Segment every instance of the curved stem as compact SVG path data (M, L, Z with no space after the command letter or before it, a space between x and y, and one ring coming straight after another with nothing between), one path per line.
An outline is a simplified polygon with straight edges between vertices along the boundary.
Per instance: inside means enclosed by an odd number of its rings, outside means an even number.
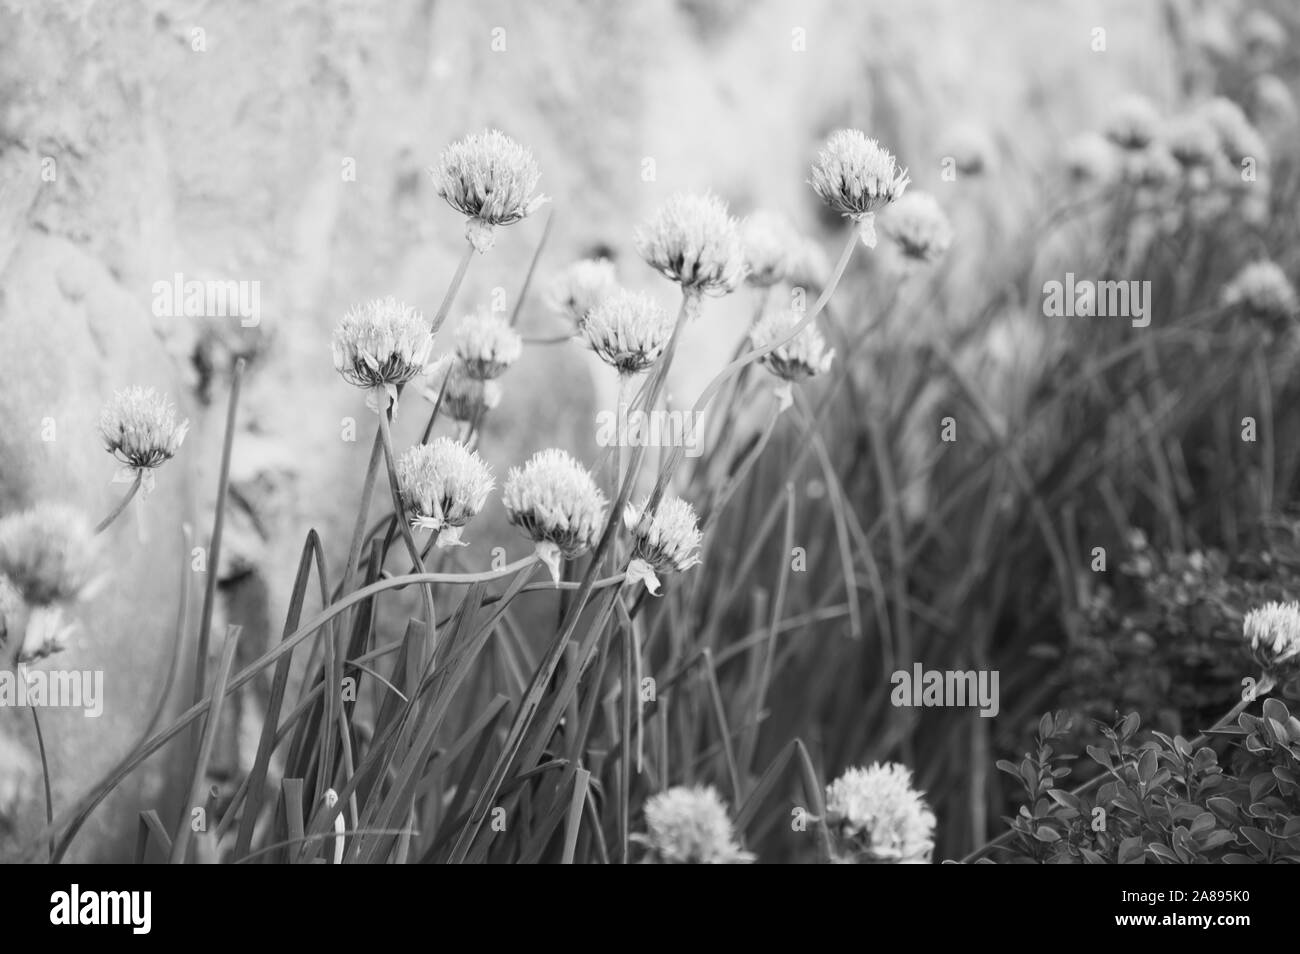
M32 716L42 768L46 806L47 826L53 826L52 782L44 739L37 711L35 706L29 706ZM51 860L56 847L52 836L49 846Z
M136 475L129 488L110 513L97 525L93 531L95 535L103 533L122 513L140 489L143 477L143 470L137 468Z

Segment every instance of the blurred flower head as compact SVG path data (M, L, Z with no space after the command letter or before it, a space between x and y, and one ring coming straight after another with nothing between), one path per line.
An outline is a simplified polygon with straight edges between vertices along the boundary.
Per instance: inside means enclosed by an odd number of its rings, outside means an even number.
M463 318L453 336L455 352L469 376L483 380L495 379L521 356L523 348L522 338L504 318L485 309L479 309L474 313Z
M40 771L30 753L6 732L0 730L0 833L15 828L19 810L28 797Z
M1212 168L1221 157L1221 148L1217 131L1204 117L1193 114L1176 118L1166 125L1162 134L1162 141L1176 161L1185 169Z
M1297 314L1298 304L1295 288L1280 267L1272 261L1263 260L1250 263L1243 267L1222 291L1221 301L1225 307L1242 309L1249 317L1261 322L1274 331L1285 330Z
M1116 148L1108 139L1094 132L1085 132L1069 140L1064 147L1063 156L1067 170L1072 180L1079 183L1107 184L1112 181L1119 166Z
M648 295L619 289L590 311L587 321L582 326L582 333L591 349L604 361L623 375L634 375L644 372L657 361L669 342L674 329L674 320Z
M1104 126L1105 135L1112 142L1123 149L1136 151L1145 150L1155 139L1160 120L1159 114L1153 103L1145 97L1137 94L1128 94L1117 101L1106 120Z
M444 385L441 410L446 412L451 419L463 422L471 422L497 406L501 398L501 387L494 381L487 381L471 375L462 361L456 359L447 372Z
M468 217L466 237L480 253L485 253L493 244L493 229L497 226L510 225L530 215L548 200L546 196L534 194L541 174L530 151L499 131L488 130L481 134L473 134L450 145L442 154L437 164L429 169L437 192L448 204Z
M810 323L797 335L757 360L784 383L776 390L781 409L788 407L793 401L791 384L826 372L831 367L835 350L826 348L824 339L814 323ZM757 349L764 348L787 337L803 320L803 314L788 310L775 310L767 313L756 322L750 336L752 345Z
M43 503L0 519L0 570L30 606L45 606L57 603L69 603L92 596L99 580L98 569L99 549L90 523L80 511L59 503Z
M746 281L752 285L763 289L787 278L794 258L800 251L800 238L786 218L779 213L760 209L747 217L741 224L741 238L744 250L746 269Z
M643 583L652 595L659 595L659 573L681 572L700 564L699 550L702 543L702 535L694 507L679 497L665 495L650 515L646 513L648 498L638 507L628 502L624 512L624 523L631 533L633 541L632 559L628 571L628 584Z
M1260 126L1271 131L1279 127L1292 126L1297 120L1297 103L1287 83L1275 74L1263 74L1254 81L1252 93L1257 115L1260 120Z
M66 649L77 628L77 621L66 618L63 605L33 606L28 616L18 658L19 663L35 662Z
M1264 606L1248 612L1243 623L1243 635L1263 669L1268 674L1283 673L1300 665L1300 603L1292 602L1285 603L1271 602Z
M1240 25L1240 33L1242 44L1250 64L1255 69L1267 68L1286 50L1289 40L1288 32L1281 22L1267 11L1260 9L1252 9L1245 14Z
M983 127L967 123L962 123L952 127L945 137L943 155L952 160L956 173L966 176L977 176L983 174L990 166L996 153L996 148L991 137Z
M828 823L837 840L838 860L853 863L888 863L929 864L933 850L933 835L936 819L920 793L913 789L910 769L897 763L876 763L867 768L852 767L827 787L826 810Z
M864 244L875 248L874 215L902 196L910 180L905 169L899 170L895 157L859 130L845 129L834 132L820 151L813 165L810 183L817 194L831 209L854 220L859 226Z
M495 483L491 471L478 455L459 442L447 437L439 437L431 443L412 446L398 458L396 468L401 497L411 516L412 526L437 533L437 547L465 546L461 538L462 528L481 511Z
M1219 138L1220 148L1230 168L1225 170L1227 184L1239 188L1255 180L1242 174L1248 168L1257 175L1268 164L1268 149L1261 136L1240 107L1233 101L1224 97L1216 97L1209 100L1199 108L1199 114L1213 127Z
M1123 158L1123 175L1126 182L1137 188L1158 192L1171 186L1180 180L1182 169L1171 153L1162 144L1154 143L1144 149L1128 151Z
M175 407L163 395L150 388L134 386L116 392L100 412L99 429L105 446L124 466L115 477L115 481L126 482L140 478L142 492L146 495L152 491L154 483L153 470L175 456L187 433L189 420L177 423Z
M580 327L586 322L592 310L604 300L619 290L614 264L608 258L578 260L556 276L549 291L548 298L552 307L569 317Z
M712 194L689 194L677 193L660 207L650 222L635 231L636 250L647 263L678 284L688 293L723 295L733 292L745 277L745 254L736 220L729 215L726 203Z
M606 501L587 468L561 449L552 448L538 452L521 468L511 468L503 492L503 499L509 522L523 530L535 543L537 552L549 569L554 580L559 582L561 557L571 559L588 551L596 543L604 524Z
M433 345L433 335L429 325L417 310L389 295L350 308L336 328L332 340L332 351L335 368L350 384L367 390L367 405L377 412L386 410L390 402L396 407L399 387L427 370Z
M898 200L880 219L880 228L895 243L906 259L922 263L933 263L944 256L953 242L953 232L947 216L931 194L912 190Z
M740 848L736 842L732 824L723 801L713 787L695 787L677 786L647 798L644 808L646 832L632 837L648 849L646 863L671 864L740 864L754 862L754 856Z

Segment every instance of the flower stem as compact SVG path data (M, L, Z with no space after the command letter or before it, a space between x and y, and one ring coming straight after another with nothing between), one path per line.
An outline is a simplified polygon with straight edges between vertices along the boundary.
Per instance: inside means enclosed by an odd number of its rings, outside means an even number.
M94 535L102 534L117 518L124 511L141 487L143 476L143 470L137 469L135 478L126 492L113 509L94 529Z
M359 510L349 551L348 560L335 597L346 591L357 568L366 536L366 519L370 506L379 463L383 452L382 424L376 431L363 486Z
M53 820L52 782L44 739L36 707L29 706L31 712L42 766L47 820L47 826L53 826ZM52 835L49 846L50 858L53 859L55 848L55 842Z
M437 334L449 313L475 252L474 246L466 240L466 247L455 273L436 314L431 324L432 333Z

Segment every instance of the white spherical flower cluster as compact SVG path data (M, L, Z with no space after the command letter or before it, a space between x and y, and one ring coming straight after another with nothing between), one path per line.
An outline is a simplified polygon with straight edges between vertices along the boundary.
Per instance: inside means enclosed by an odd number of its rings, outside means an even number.
M776 392L782 411L793 403L792 384L825 372L831 367L835 350L827 348L824 340L814 323L810 323L791 340L785 342L757 360L782 381ZM755 349L765 348L788 337L805 318L800 313L786 310L768 312L756 323L750 334L751 343Z
M867 768L855 767L849 769L827 788L826 807L827 821L837 842L837 860L853 863L889 863L922 864L930 862L934 846L933 835L936 819L920 793L913 789L910 769L896 763L876 763Z
M549 198L534 194L541 174L531 152L498 130L488 130L451 144L442 154L437 164L429 169L437 193L452 207L467 216L466 237L480 254L492 248L495 227L516 223L536 211Z
M177 423L175 407L155 389L136 386L115 392L112 398L102 409L99 421L99 431L106 448L125 466L113 479L120 482L140 479L142 491L147 495L154 487L153 470L175 456L188 432L188 420Z
M436 545L441 548L466 545L461 538L463 527L481 511L494 485L491 471L478 455L459 442L447 437L439 437L432 442L411 447L398 458L396 468L401 497L415 527L437 533Z
M504 318L485 309L481 309L461 320L453 336L454 349L468 376L482 380L490 380L499 376L522 355L523 347L522 338Z
M584 325L593 310L619 290L615 267L607 258L579 260L558 274L552 282L547 296L550 304L555 310L568 317L580 328Z
M728 213L727 205L715 195L678 194L670 198L657 212L650 222L635 231L636 250L647 263L678 284L688 293L724 295L734 291L745 277L745 256L737 222Z
M1282 673L1300 667L1300 603L1294 602L1283 603L1271 602L1264 606L1250 611L1243 621L1243 636L1248 642L1256 658L1266 673Z
M606 298L590 312L582 327L582 333L590 348L605 362L617 370L620 375L635 375L648 370L659 358L667 346L674 330L674 321L651 297L642 293L620 290Z
M432 329L417 310L389 295L351 308L336 328L332 341L332 351L335 368L350 384L367 390L367 405L378 413L385 411L391 402L395 409L399 387L427 371L433 344Z
M864 245L874 249L877 240L874 225L874 215L902 196L910 182L906 169L899 170L895 157L859 130L844 129L833 133L819 153L813 165L810 183L817 194L831 209L854 220L858 225Z
M895 243L905 258L918 263L932 263L945 256L953 241L953 231L948 218L934 197L928 193L911 191L897 201L880 219L881 230Z
M509 522L520 528L534 541L538 555L550 570L553 580L559 582L561 558L572 559L585 553L595 545L603 527L607 502L587 468L563 450L553 448L538 452L521 468L511 468L503 492L503 499Z
M634 840L648 848L644 863L671 864L737 864L752 863L755 857L736 843L733 827L724 803L713 787L695 787L677 786L650 797L645 804L646 833L633 836Z
M632 557L628 570L628 584L643 583L652 595L659 595L660 583L658 574L684 571L700 564L699 550L702 544L702 535L695 510L689 503L675 496L664 496L651 514L646 515L647 499L638 507L630 503L625 507L624 522L631 533L633 541Z

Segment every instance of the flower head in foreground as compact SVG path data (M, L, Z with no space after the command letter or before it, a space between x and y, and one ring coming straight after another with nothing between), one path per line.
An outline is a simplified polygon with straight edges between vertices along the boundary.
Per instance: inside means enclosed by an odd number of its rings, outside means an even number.
M36 606L75 601L92 595L97 577L98 547L89 521L76 509L61 504L44 503L0 519L0 571L17 589L26 603Z
M1260 608L1252 610L1244 618L1243 635L1266 674L1300 667L1300 604L1294 602L1284 603L1271 602Z
M629 503L624 510L624 522L633 537L632 557L628 569L627 580L632 586L642 581L651 595L659 595L660 582L657 574L685 571L701 563L699 552L702 541L702 535L695 510L689 503L675 496L664 496L651 515L646 514L647 499L638 507Z
M828 371L834 358L834 350L826 348L825 341L813 322L809 323L794 339L784 343L757 360L782 381L776 392L782 411L793 402L792 384ZM751 332L751 343L757 349L766 347L785 338L804 320L801 314L787 310L769 312L759 319Z
M572 559L590 550L599 537L604 522L606 501L588 470L565 451L553 448L538 452L521 468L511 468L503 492L503 499L509 522L523 530L535 543L537 553L549 569L554 580L559 582L561 557Z
M80 512L60 504L42 504L0 520L0 613L3 617L2 637L20 642L19 661L28 662L64 649L75 627L64 619L64 607L92 596L104 579L97 571L98 547L90 524Z
M788 278L796 257L802 252L801 239L787 219L779 213L760 209L749 216L742 222L740 230L747 272L746 281L753 286L765 288Z
M439 437L429 444L415 445L402 454L396 465L399 488L414 527L437 533L437 546L441 548L466 545L461 539L462 528L481 511L495 483L490 470L477 454L449 437Z
M638 252L646 262L672 280L680 284L685 292L714 295L724 295L734 291L745 277L745 256L737 221L729 215L725 202L711 194L679 194L671 197L657 212L650 222L636 230L635 243Z
M614 264L606 258L579 260L560 272L553 281L549 290L548 299L553 308L572 319L579 328L586 322L591 312L606 299L619 290Z
M874 215L902 196L910 181L906 169L900 170L894 156L859 130L844 129L832 134L814 162L810 182L818 196L833 210L854 220L858 225L864 244L871 249L876 245Z
M1146 149L1155 138L1160 119L1156 108L1148 98L1135 94L1130 94L1120 99L1115 105L1105 124L1105 134L1110 141L1123 149L1137 151Z
M467 367L458 359L451 366L447 373L443 390L442 408L454 421L471 422L498 405L501 397L501 387L494 381L485 381L470 374Z
M650 797L644 805L647 832L633 836L635 840L648 848L646 863L673 864L741 864L754 862L754 856L740 848L735 839L733 827L722 799L713 787L695 787L677 786Z
M519 358L523 349L522 339L505 319L484 309L464 318L456 329L453 340L456 354L470 376L482 380L489 380L497 377Z
M175 456L187 433L188 420L177 423L175 407L162 395L153 389L136 386L117 391L101 411L99 429L105 446L124 466L115 477L115 481L132 481L139 475L143 492L147 494L154 488L153 470Z
M913 190L900 199L881 217L881 228L896 244L906 259L922 263L933 263L944 256L953 242L953 232L947 216L931 194Z
M396 406L399 387L427 370L433 345L433 336L429 325L418 311L391 296L364 303L349 310L336 328L331 342L335 368L350 384L368 390L367 405L378 413L386 410L390 401Z
M1295 289L1281 268L1274 262L1265 260L1251 263L1242 268L1222 292L1221 301L1226 307L1242 309L1249 317L1259 321L1274 331L1284 330L1291 323L1300 307Z
M867 768L852 767L827 787L826 809L827 820L843 852L837 860L852 863L891 863L920 864L929 863L933 850L933 835L936 819L920 793L912 788L911 770L897 763L876 763Z
M481 134L474 134L452 144L443 152L437 164L429 169L437 192L449 205L467 216L466 237L478 252L484 253L492 247L494 227L512 224L530 215L548 200L546 196L534 194L541 174L530 151L499 131L489 130Z
M619 290L592 309L582 328L582 333L589 346L600 358L623 375L634 375L644 372L656 362L667 346L674 330L674 320L649 296L642 293Z

